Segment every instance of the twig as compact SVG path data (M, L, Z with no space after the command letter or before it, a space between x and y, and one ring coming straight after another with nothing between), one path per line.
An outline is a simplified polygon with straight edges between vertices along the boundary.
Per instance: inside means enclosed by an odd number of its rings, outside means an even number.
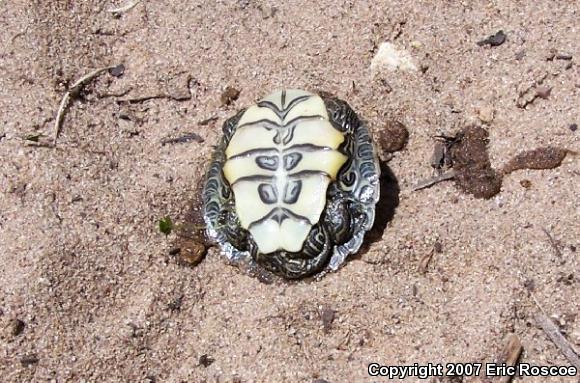
M538 313L536 316L536 321L542 328L551 340L560 350L569 361L573 365L580 371L580 358L572 347L571 345L561 333L558 328L547 316L542 313Z
M560 249L559 248L558 244L551 234L544 228L542 228L542 231L545 233L549 240L551 245L555 252L558 257L562 257L562 253Z
M192 98L191 96L183 97L178 96L174 96L167 94L155 94L151 95L139 96L132 98L119 99L118 102L123 103L123 102L132 104L139 103L151 100L158 99L167 99L177 101L186 101Z
M84 85L89 81L98 76L102 73L112 68L114 68L112 66L101 68L86 75L73 84L71 88L69 88L62 98L57 114L54 126L53 133L53 140L52 144L55 145L58 137L66 109L68 106L72 96L77 94Z
M209 125L207 124L211 123L215 121L219 119L218 118L217 116L213 116L199 122L198 125L202 126Z
M415 191L427 188L441 182L452 179L454 178L456 174L454 170L452 169L442 174L421 181L415 185L412 189L412 191Z
M126 12L130 10L140 3L142 1L140 0L133 0L120 7L112 9L109 9L108 12L115 14L121 14Z
M120 97L126 96L129 92L131 92L133 88L130 85L128 88L117 93L100 93L96 95L99 98Z
M508 341L501 353L499 355L497 359L498 364L504 363L508 366L515 366L523 350L523 348L519 338L517 335L512 333L508 336ZM509 383L513 379L513 375L502 376L498 381L500 383Z
M186 143L190 141L195 141L199 143L201 143L205 141L202 137L195 133L189 133L179 137L163 139L161 142L162 147L163 146L168 144L185 143Z
M535 297L533 293L529 292L536 306L540 309L540 313L536 314L535 320L538 324L548 336L550 339L558 348L570 362L573 365L580 371L580 358L574 349L564 336L563 336L558 328L548 317L539 302Z
M433 247L429 252L424 255L421 259L418 266L418 271L423 274L427 271L429 263L432 258L434 253L435 253L435 249Z

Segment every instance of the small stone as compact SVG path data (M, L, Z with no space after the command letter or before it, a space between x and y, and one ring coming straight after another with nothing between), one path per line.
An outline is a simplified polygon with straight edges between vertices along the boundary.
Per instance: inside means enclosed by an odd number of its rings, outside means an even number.
M207 367L214 363L215 359L207 355L209 354L204 354L200 356L199 361L199 365L204 366L202 367Z
M168 307L170 311L179 311L181 308L183 301L184 296L182 295L176 297L169 302L167 306Z
M569 125L569 130L573 132L576 132L578 128L578 124L574 123L573 123Z
M11 335L15 337L19 335L24 331L25 327L25 322L19 319L13 319L10 323L10 329Z
M229 105L239 98L239 96L241 92L237 89L230 86L228 86L221 95L220 99L223 107Z
M373 76L385 70L390 71L400 70L403 71L417 71L418 69L411 58L410 54L406 50L398 49L393 43L382 43L377 53L371 62L371 72Z
M529 291L534 291L535 289L535 281L532 279L526 279L524 282L524 287Z
M532 185L531 181L527 179L524 179L520 181L520 185L526 189L529 189Z
M320 314L323 326L325 332L328 332L331 328L336 316L336 312L332 309L328 307L326 307L322 309L321 314Z
M124 74L125 68L123 64L120 64L110 69L109 70L109 74L115 77L120 77Z
M547 99L550 95L552 90L552 88L547 86L539 86L541 87L537 87L536 92L537 97L539 97L543 99Z
M416 40L412 41L410 45L411 45L411 47L415 49L419 49L422 48L422 43Z
M571 337L572 341L577 345L580 346L580 322L572 332Z
M493 47L501 45L506 41L506 34L502 31L504 30L500 30L495 34L490 36L485 39L478 42L477 41L477 45L481 46L485 45L489 45Z
M493 108L488 106L485 106L480 108L477 112L477 115L480 120L484 123L488 124L492 122L494 118L495 112Z
M573 59L573 56L571 54L565 53L560 53L555 56L555 58L558 60L562 60L569 61Z
M181 238L179 244L179 252L176 254L179 255L179 260L184 264L190 266L194 266L200 263L206 255L208 247L204 239L200 237L193 237L191 238Z
M36 354L30 354L21 358L20 362L23 367L27 367L34 364L35 364L39 362L38 356L37 358Z
M433 248L435 253L439 254L442 253L443 249L442 244L438 241L437 240L434 244Z

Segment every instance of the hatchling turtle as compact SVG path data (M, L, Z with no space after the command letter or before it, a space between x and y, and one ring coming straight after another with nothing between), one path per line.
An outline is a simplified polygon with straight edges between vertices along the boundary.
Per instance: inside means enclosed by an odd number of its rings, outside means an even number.
M209 237L219 244L223 253L231 263L257 270L265 270L289 279L312 275L329 269L336 270L349 255L359 250L365 234L373 226L376 204L379 197L379 183L380 167L368 129L346 102L332 96L314 94L303 90L289 89L274 92L248 108L241 110L223 123L223 137L217 146L206 176L203 192L203 213Z

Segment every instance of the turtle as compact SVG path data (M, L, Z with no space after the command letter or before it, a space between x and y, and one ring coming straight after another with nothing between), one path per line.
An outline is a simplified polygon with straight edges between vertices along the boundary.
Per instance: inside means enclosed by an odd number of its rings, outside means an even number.
M259 270L288 279L296 279L337 270L349 255L359 251L366 233L373 226L379 194L380 166L373 141L366 125L351 108L347 102L325 92L314 93L297 89L284 89L275 91L248 108L242 109L223 123L223 136L217 145L206 173L202 194L203 216L208 237L218 244L229 262L255 271Z

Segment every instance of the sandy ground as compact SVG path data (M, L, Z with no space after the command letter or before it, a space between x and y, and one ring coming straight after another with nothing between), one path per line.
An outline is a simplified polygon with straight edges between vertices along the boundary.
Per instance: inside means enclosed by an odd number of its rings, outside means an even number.
M521 361L542 365L570 365L534 320L539 310L528 289L574 347L580 348L579 160L568 160L554 170L521 170L506 177L500 193L487 201L464 194L449 181L421 191L409 191L416 182L434 173L429 164L436 134L453 132L492 110L489 148L492 165L499 168L518 152L548 144L580 151L579 133L569 126L580 121L580 3L573 1L378 2L331 1L259 2L142 2L119 18L106 11L119 1L0 1L0 374L2 382L299 382L366 382L387 380L366 375L369 362L394 365L435 362L491 362L498 356L510 332L518 335L525 349ZM182 266L168 253L176 236L159 233L157 221L167 215L182 223L225 119L238 109L281 87L324 89L346 99L378 135L388 118L402 121L410 131L409 144L388 163L400 189L395 214L375 241L338 271L316 281L265 284L224 263L215 247L197 268ZM51 136L58 103L69 85L96 68L122 63L126 69L119 79L106 73L88 84L68 109L56 148L38 147L23 138L32 135ZM386 40L407 51L422 71L388 72L371 79L370 63L379 45ZM519 93L541 79L553 92L523 108L517 106ZM205 142L161 145L162 139L196 132ZM502 29L508 40L498 47L479 46L475 43ZM241 90L240 99L224 107L219 98L227 85ZM517 382L579 382L580 377L516 378ZM439 243L425 274L418 271L418 263ZM482 376L452 380L460 383L485 381ZM572 60L555 58L553 52L573 55ZM543 229L553 236L557 252ZM211 117L218 118L204 125L198 123Z

